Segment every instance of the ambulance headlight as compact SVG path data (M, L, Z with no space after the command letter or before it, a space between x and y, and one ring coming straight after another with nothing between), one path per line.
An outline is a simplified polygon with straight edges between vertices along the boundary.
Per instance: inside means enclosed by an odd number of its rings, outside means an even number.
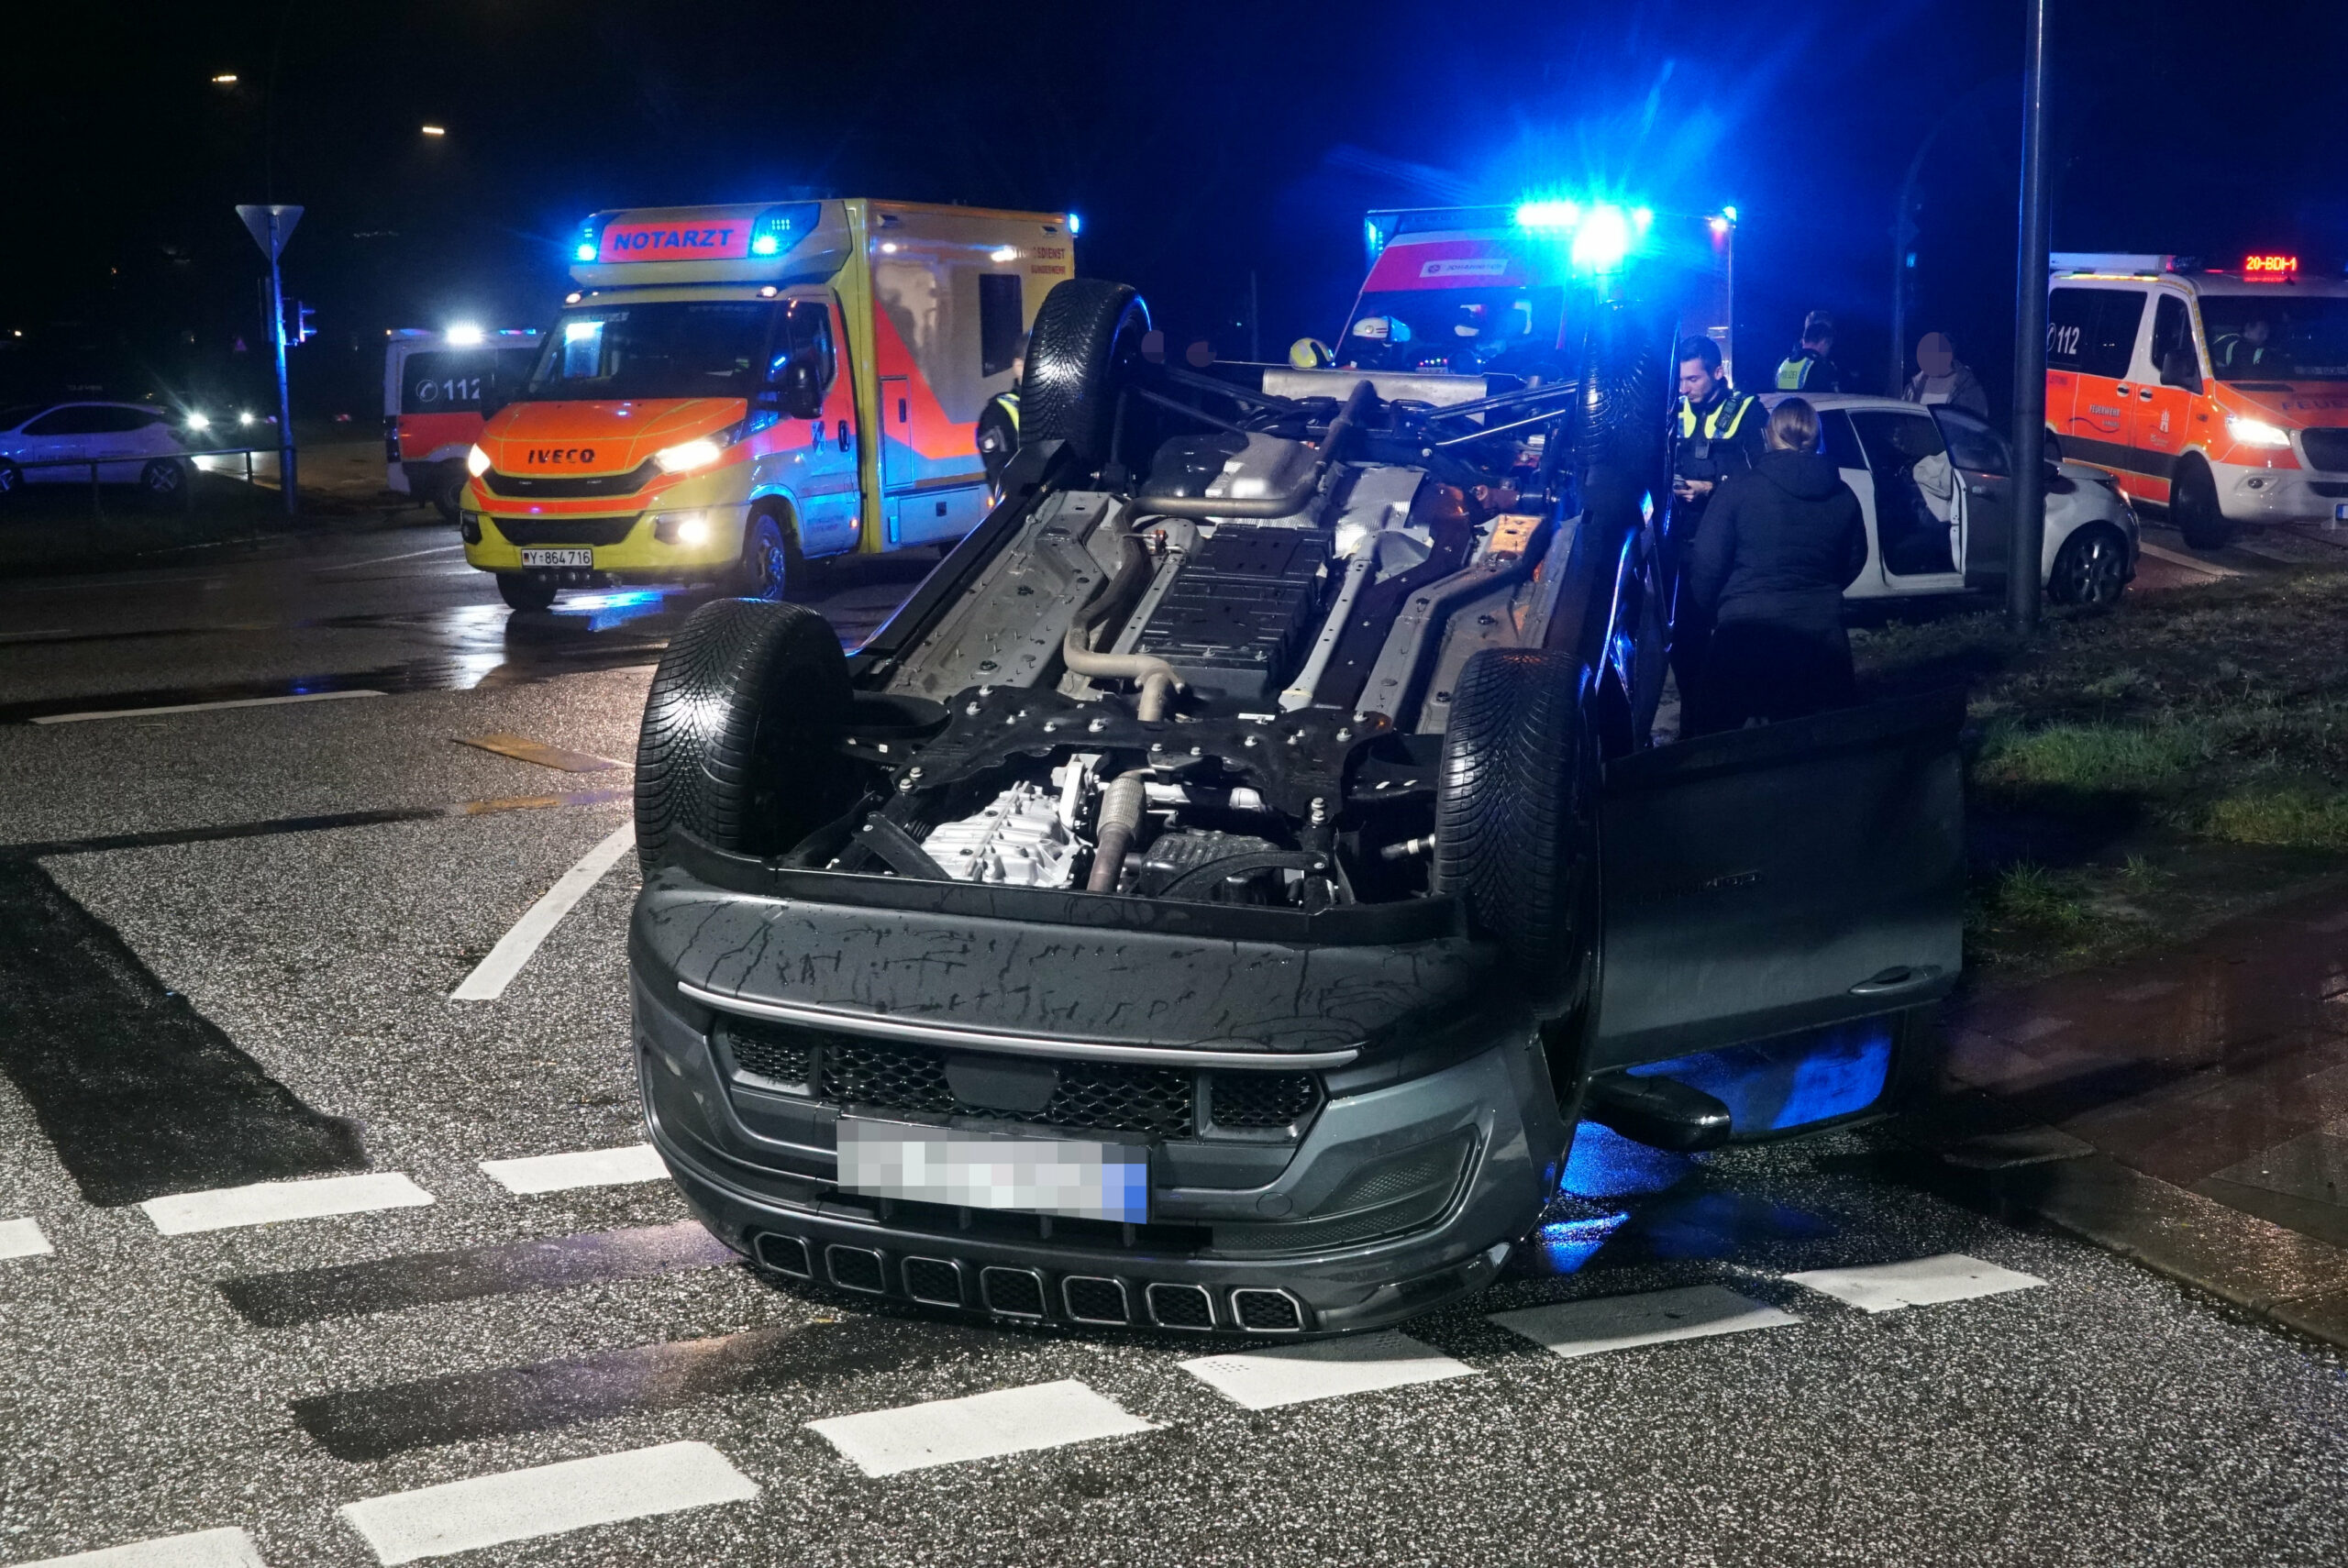
M658 514L654 520L654 535L660 543L692 548L707 544L713 535L707 513L698 511Z
M2229 416L2227 423L2229 435L2239 444L2255 447L2287 449L2291 445L2288 431L2265 421L2240 416Z
M653 460L665 474L677 474L705 467L716 461L724 451L742 436L746 421L656 452Z
M489 455L477 444L469 449L466 459L466 468L471 476L478 478L486 473L493 465Z
M187 428L194 431L202 431L207 429L210 422L205 415L199 412L192 412L187 414L184 422Z

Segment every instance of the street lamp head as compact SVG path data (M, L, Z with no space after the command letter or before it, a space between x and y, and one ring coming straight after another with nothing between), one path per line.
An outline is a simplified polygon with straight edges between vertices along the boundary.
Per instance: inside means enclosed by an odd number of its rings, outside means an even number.
M444 137L447 133L445 127L437 125L426 124L420 127L421 132L424 136L436 138Z
M213 84L222 86L232 86L238 83L238 76L232 72L215 73L210 79Z

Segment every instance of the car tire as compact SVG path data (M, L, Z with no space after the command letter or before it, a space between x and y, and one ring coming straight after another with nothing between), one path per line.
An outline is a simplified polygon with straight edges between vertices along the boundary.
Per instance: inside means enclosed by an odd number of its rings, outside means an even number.
M850 709L848 668L836 633L820 613L792 604L728 598L698 608L669 645L651 684L639 734L635 796L637 852L648 873L671 858L681 834L724 853L762 855L783 852L852 805L855 788L845 759L834 759L829 742Z
M184 506L190 501L188 474L183 460L176 458L156 458L144 465L138 481L141 492L150 502L159 507Z
M457 525L460 519L462 493L466 480L461 474L454 478L435 481L428 494L429 502L449 525Z
M805 563L799 551L795 531L784 518L770 509L751 514L746 526L742 554L727 584L730 593L738 598L773 602L781 602L801 584L805 573Z
M2077 528L2059 548L2047 584L2048 598L2057 604L2108 607L2120 602L2127 584L2127 547L2123 536L2110 525L2092 524Z
M516 572L499 572L494 575L501 598L513 610L526 612L545 611L554 602L558 591L554 582Z
M1668 331L1620 305L1608 308L1594 320L1587 343L1572 450L1587 515L1611 514L1627 523L1648 499L1660 507L1666 484L1664 438L1669 406Z
M1133 287L1102 280L1080 278L1062 281L1047 294L1031 328L1020 399L1021 443L1059 439L1088 467L1096 468L1109 456L1122 391L1139 362L1141 341L1150 326L1146 305Z
M1438 772L1433 890L1455 896L1464 904L1470 932L1498 941L1511 969L1542 1016L1556 1017L1570 1005L1580 971L1573 948L1580 921L1588 749L1571 657L1558 651L1493 648L1474 655L1456 679Z
M2198 550L2213 550L2224 547L2234 538L2235 526L2224 517L2214 478L2206 464L2196 456L2181 459L2174 473L2168 511L2170 523L2177 528L2187 547Z

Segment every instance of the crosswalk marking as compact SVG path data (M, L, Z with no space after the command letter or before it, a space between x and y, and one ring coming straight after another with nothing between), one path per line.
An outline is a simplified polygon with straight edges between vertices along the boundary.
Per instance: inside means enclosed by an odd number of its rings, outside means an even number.
M1202 1357L1180 1363L1180 1367L1244 1408L1259 1409L1474 1375L1476 1369L1400 1332L1387 1331L1343 1339Z
M1800 1319L1715 1285L1701 1285L1634 1295L1579 1299L1489 1315L1490 1320L1541 1345L1561 1357L1575 1358L1639 1346L1797 1324Z
M536 1195L579 1187L621 1185L667 1179L669 1173L655 1149L648 1143L612 1149L582 1151L540 1156L479 1162L482 1171L516 1196Z
M1157 1430L1157 1424L1135 1416L1080 1381L1070 1379L806 1423L869 1476L884 1476L907 1471L1058 1447L1072 1443Z
M48 1255L54 1251L42 1231L37 1220L28 1217L0 1221L0 1260Z
M1950 1253L1903 1262L1862 1267L1815 1270L1788 1275L1784 1278L1869 1312L1883 1312L1911 1307L1966 1299L2044 1286L2045 1281L1963 1254Z
M634 826L631 823L613 831L577 862L518 921L449 995L452 1000L496 1000L563 918L634 845Z
M268 1183L169 1196L147 1200L139 1205L162 1235L175 1235L342 1214L430 1205L435 1199L402 1173L373 1173L355 1176Z
M267 1568L254 1541L246 1529L230 1528L155 1539L23 1564L20 1568Z
M344 1506L338 1512L387 1565L563 1533L602 1524L755 1498L759 1490L716 1449L703 1442L682 1441L490 1475L363 1500Z

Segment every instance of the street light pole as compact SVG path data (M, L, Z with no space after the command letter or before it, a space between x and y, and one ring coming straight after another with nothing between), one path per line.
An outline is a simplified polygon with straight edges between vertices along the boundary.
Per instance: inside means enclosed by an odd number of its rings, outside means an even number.
M271 329L279 407L280 475L283 510L290 517L298 513L295 449L291 419L284 304L278 255L272 253L270 265ZM276 237L276 217L271 218L272 238Z
M2027 632L2040 622L2044 526L2045 331L2048 279L2049 218L2045 103L2046 29L2048 0L2028 0L2028 28L2023 89L2025 113L2018 266L2013 412L2014 426L2013 522L2009 561L2008 619L2012 629Z

